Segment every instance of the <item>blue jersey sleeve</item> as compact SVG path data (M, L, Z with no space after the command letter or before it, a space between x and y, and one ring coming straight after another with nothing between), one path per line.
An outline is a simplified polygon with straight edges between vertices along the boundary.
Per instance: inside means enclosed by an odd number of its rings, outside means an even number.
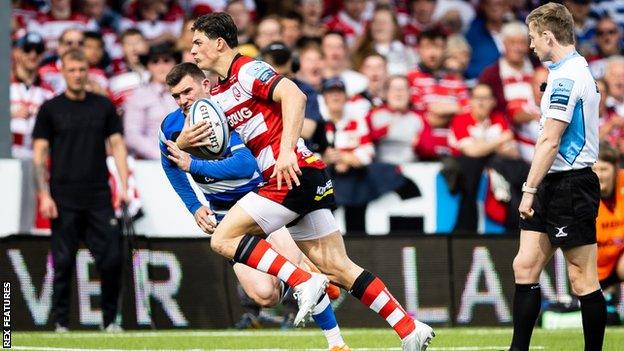
M165 142L168 138L166 131L161 127L159 134L159 144L161 152L161 165L171 185L191 214L194 214L196 210L202 206L202 204L197 197L191 185L185 172L181 170L167 158L168 153Z
M190 173L216 179L225 180L231 180L249 178L257 171L257 163L251 152L244 144L237 133L233 132L230 139L230 145L226 154L231 153L230 156L220 160L208 160L192 159L190 166Z

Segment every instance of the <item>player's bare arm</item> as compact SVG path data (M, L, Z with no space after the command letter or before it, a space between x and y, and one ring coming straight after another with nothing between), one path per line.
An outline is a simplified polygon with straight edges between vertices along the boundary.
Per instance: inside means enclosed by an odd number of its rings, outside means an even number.
M128 176L127 153L127 149L121 133L114 133L108 138L108 142L111 148L112 155L114 159L117 170L120 177L121 183L120 197L115 200L120 201L125 203L129 202L127 191L128 185ZM118 204L114 204L117 206Z
M48 183L48 173L47 166L49 154L49 141L45 139L35 139L33 143L33 157L35 188L40 202L39 207L40 211L44 217L53 219L58 216L56 205L50 194Z
M282 180L284 180L288 188L292 189L292 181L299 187L300 183L298 177L301 173L297 161L297 157L294 150L302 129L306 102L307 98L295 84L291 80L284 78L277 84L272 97L275 102L281 103L283 124L283 128L279 154L271 177L277 176L277 188L281 189Z
M566 122L551 118L546 118L543 132L536 143L534 156L526 183L528 187L537 188L550 169L555 159L559 149L561 138L568 125ZM534 213L532 207L534 194L529 192L523 192L523 196L519 208L520 215L526 218L531 218Z

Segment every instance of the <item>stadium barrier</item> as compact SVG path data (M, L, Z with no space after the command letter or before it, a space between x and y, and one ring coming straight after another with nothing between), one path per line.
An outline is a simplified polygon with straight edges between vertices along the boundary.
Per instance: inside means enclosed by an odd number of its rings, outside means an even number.
M512 261L517 248L517 236L428 236L414 234L394 237L346 237L346 245L352 259L380 276L408 311L424 321L439 325L474 326L498 326L511 324L513 284ZM124 328L230 328L242 313L236 293L236 280L230 265L210 250L209 239L173 239L140 237L136 241L138 248L130 264L125 265L121 317ZM48 238L29 235L14 235L0 239L0 279L11 283L12 323L14 330L32 330L53 329L49 318L52 292L52 265ZM81 247L76 260L76 273L72 285L71 328L82 329L95 328L102 322L99 304L100 286L93 260L87 249ZM344 327L383 327L386 323L344 292L334 303L337 317ZM541 278L542 290L547 300L565 300L571 298L563 256L559 251ZM620 313L624 313L624 304L619 304ZM269 313L280 313L273 308Z
M410 232L419 232L433 234L450 232L454 227L459 206L459 196L450 193L443 177L440 173L441 165L437 163L414 163L400 166L404 175L414 181L420 191L420 196L404 200L394 193L387 194L369 204L365 221L367 233L371 235L386 235L398 232L407 228ZM136 222L136 229L138 233L151 237L200 238L204 236L196 225L193 219L168 183L159 161L138 161L130 163L144 216ZM31 162L27 161L0 159L0 192L3 196L3 207L7 206L6 210L0 211L0 237L17 233L34 233L39 234L49 232L46 222L36 216ZM491 234L503 232L503 228L483 215L483 199L485 195L486 181L485 176L481 183L478 203L479 213L479 232ZM339 209L336 214L342 229L344 229L343 212Z

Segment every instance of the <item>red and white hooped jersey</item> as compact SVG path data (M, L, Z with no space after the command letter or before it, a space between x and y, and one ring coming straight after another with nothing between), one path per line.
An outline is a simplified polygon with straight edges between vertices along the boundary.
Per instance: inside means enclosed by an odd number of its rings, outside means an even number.
M235 130L241 137L254 156L265 180L268 180L273 171L274 165L279 155L280 145L283 128L281 104L272 100L273 91L283 76L277 74L271 66L264 62L238 54L234 59L224 80L220 80L211 90L212 99L218 103L225 113L231 130ZM303 139L299 138L296 147L299 167L309 167L321 169L326 165L305 146Z
M466 84L463 80L452 75L444 72L435 75L429 72L424 71L419 68L408 73L407 76L411 89L412 102L416 110L420 113L426 112L431 104L443 102L450 103L458 103L461 109L460 113L464 113L469 111L469 107L468 90Z
M16 158L32 158L32 139L31 135L39 108L43 102L53 97L54 93L50 87L38 77L35 81L33 85L29 86L18 80L15 76L11 76L10 99L11 109L18 109L26 106L29 115L25 118L11 118L10 128L12 136L12 156Z

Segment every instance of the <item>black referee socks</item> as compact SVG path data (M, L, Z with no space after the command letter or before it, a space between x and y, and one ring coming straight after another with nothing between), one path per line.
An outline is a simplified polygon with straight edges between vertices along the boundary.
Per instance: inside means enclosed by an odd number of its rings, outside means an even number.
M607 309L605 300L601 288L591 293L580 297L579 298L581 305L582 318L585 346L584 351L598 351L602 350L605 329L607 318Z
M513 321L514 329L512 342L510 351L528 351L532 332L539 314L541 305L541 289L539 283L531 284L516 284L516 286L513 303Z

